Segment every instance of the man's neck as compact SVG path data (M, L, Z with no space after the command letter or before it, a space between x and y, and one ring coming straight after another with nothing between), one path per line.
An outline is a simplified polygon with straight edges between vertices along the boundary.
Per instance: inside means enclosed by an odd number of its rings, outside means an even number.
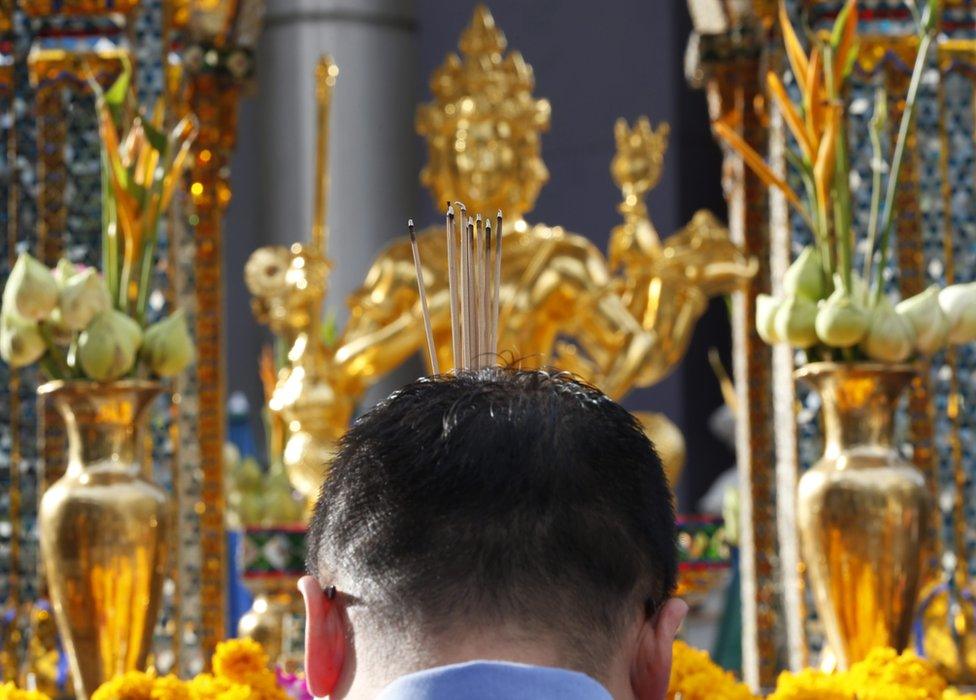
M377 691L400 677L431 669L477 661L493 661L569 670L587 674L606 687L614 698L628 698L629 686L619 688L604 674L595 674L592 669L582 669L567 660L566 654L560 651L558 644L543 640L516 629L497 628L488 631L460 636L450 635L434 644L410 645L409 651L401 646L396 654L369 655L361 659L348 698L371 697Z

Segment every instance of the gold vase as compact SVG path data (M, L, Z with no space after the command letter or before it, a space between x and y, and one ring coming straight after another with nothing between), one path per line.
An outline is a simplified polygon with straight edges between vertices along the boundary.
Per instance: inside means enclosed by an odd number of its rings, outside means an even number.
M838 667L843 670L864 657L875 647L889 646L901 651L908 642L912 617L922 579L927 520L932 506L922 473L899 455L893 446L893 423L900 394L917 372L913 366L864 363L812 363L797 370L796 377L812 385L821 395L825 448L823 457L799 479L798 518L803 558L830 649Z
M66 648L78 699L87 699L100 684L117 674L144 667L161 597L170 514L167 494L145 472L141 458L141 436L147 408L160 391L159 384L133 380L102 384L86 382L50 382L39 387L39 394L51 396L65 422L68 444L68 465L65 475L48 488L40 502L40 545L58 628Z

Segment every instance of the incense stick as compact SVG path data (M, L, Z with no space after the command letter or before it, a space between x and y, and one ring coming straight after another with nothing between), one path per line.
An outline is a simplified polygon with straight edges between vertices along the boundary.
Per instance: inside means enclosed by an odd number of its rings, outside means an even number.
M466 362L466 368L476 368L478 332L476 311L475 272L474 262L476 233L476 223L469 219L468 226L468 236L466 242L466 246L468 250L468 267L467 309L468 327L465 335L468 339L469 353Z
M482 310L482 301L484 297L485 289L483 254L484 223L480 214L476 216L475 237L472 243L474 254L473 258L475 289L473 299L474 305L475 323L473 327L475 334L475 350L473 362L476 369L480 369L483 365L484 354L485 350L483 317Z
M461 202L448 203L445 218L446 270L451 323L453 362L455 371L484 369L494 363L499 339L499 312L501 289L502 219L499 211L495 225L480 215L470 218ZM430 364L436 374L440 372L418 243L412 219L408 224L417 276Z
M426 289L413 220L408 220L408 227L418 283L419 293L421 303L430 362L434 375L440 374L439 363L434 342L432 327L426 293Z
M462 361L461 368L469 368L471 359L471 331L472 319L470 313L471 294L470 265L470 240L473 235L473 224L466 220L464 229L460 232L461 254L460 292L462 329Z
M503 235L502 224L502 214L500 210L496 214L495 243L495 257L494 284L492 292L493 297L492 302L491 319L493 330L492 352L497 355L498 351L499 335L499 310L501 290L501 283L502 239Z
M490 222L486 222L485 229L486 233L485 246L485 274L487 281L487 288L483 303L485 307L486 332L487 344L486 350L487 356L485 360L489 362L496 352L494 339L495 325L490 314L493 308L493 299L497 280L494 275L494 268L492 256L492 230Z
M455 368L461 365L461 328L458 310L457 290L458 286L456 252L455 217L454 209L449 202L447 212L446 237L448 264L448 291L450 303L452 338L452 363Z

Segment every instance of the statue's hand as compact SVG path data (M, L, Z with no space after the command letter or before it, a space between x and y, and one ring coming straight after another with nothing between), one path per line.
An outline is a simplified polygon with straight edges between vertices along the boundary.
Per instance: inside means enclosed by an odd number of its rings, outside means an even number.
M751 279L758 271L758 261L746 253L731 240L728 229L717 221L711 213L705 210L699 210L686 227L666 241L665 254L662 259L666 266L675 268L687 281L709 297L736 291L744 281Z

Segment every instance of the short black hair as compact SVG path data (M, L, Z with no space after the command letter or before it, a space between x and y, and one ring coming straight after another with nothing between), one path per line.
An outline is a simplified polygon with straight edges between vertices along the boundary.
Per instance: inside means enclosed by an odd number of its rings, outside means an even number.
M530 633L549 634L579 655L576 660L603 663L641 603L660 604L675 588L677 565L673 498L657 454L633 415L599 391L562 372L493 368L421 379L404 387L363 415L345 434L316 504L308 535L308 569L319 581L354 580L379 624L410 624L429 634L491 622L513 622Z

